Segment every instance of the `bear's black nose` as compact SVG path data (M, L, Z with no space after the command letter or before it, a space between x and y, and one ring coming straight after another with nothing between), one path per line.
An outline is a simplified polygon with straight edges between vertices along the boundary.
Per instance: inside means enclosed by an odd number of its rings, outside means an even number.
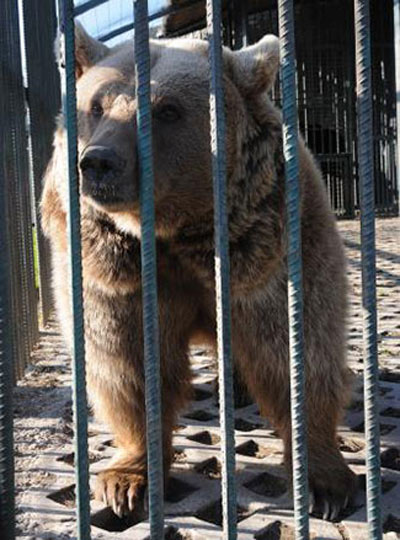
M85 151L80 160L80 168L85 181L97 183L111 181L117 178L121 175L125 167L126 161L119 157L117 153L111 148L100 146L90 146Z

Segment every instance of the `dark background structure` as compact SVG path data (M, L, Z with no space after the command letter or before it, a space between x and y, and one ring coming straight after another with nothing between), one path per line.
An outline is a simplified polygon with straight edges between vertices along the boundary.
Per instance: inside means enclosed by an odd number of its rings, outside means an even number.
M295 5L299 126L307 143L316 156L321 166L332 206L338 217L351 218L359 213L355 100L354 17L352 0L296 0ZM393 6L392 0L371 0L373 82L375 189L376 214L380 216L397 215L399 202L396 180L396 107ZM224 16L225 44L235 49L255 42L267 33L278 34L277 0L235 0L224 2ZM171 7L186 6L183 10L170 14L165 20L161 34L166 37L182 36L189 33L201 37L205 34L205 2L201 0L170 0ZM279 80L274 91L274 99L280 104Z

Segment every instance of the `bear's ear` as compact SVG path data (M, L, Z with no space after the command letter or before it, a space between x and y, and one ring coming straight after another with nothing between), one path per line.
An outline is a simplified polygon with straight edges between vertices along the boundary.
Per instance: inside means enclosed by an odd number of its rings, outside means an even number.
M81 24L77 21L75 21L75 54L76 76L77 79L86 71L108 54L109 50L107 46L93 38L86 32ZM54 50L57 63L63 67L65 66L65 58L64 43L61 37L60 31L58 30L54 46Z
M76 20L75 25L75 51L76 77L78 78L87 70L106 56L109 51L108 47L99 41L93 38L88 34L80 23Z
M254 95L269 90L274 83L279 66L279 38L274 35L270 34L265 36L255 44L242 49L238 51L234 51L228 54L228 63L235 83L246 96Z

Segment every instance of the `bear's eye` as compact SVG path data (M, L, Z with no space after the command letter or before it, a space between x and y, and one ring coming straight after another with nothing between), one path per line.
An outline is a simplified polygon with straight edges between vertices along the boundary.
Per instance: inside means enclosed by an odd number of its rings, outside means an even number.
M91 113L93 116L98 118L102 116L104 112L103 109L102 105L97 101L94 101L91 106Z
M155 117L161 121L171 123L176 121L180 119L181 113L179 109L174 105L170 104L166 104L155 108L154 113Z

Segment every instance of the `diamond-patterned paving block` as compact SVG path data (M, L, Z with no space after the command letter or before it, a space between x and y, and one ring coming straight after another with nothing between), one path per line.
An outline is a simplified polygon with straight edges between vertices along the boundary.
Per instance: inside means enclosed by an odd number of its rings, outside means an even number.
M284 494L287 490L287 481L277 476L271 474L267 472L265 472L258 475L251 480L243 484L246 488L256 493L265 497L278 497Z
M46 332L33 357L33 365L15 391L15 427L18 513L17 518L18 534L62 540L75 537L76 526L72 434L70 365L55 323ZM216 540L221 538L221 500L220 484L221 468L219 416L216 388L216 363L209 350L196 348L191 351L194 387L193 402L179 419L174 431L174 459L165 501L166 535L167 540ZM377 281L380 379L379 406L381 432L382 508L385 538L393 540L400 532L400 243L394 239L400 237L400 220L377 220ZM256 406L246 403L235 409L235 437L238 504L238 540L294 540L293 511L282 461L283 457L282 442L271 426L259 413ZM359 478L360 489L356 498L334 523L321 520L320 513L310 517L310 538L337 540L363 540L367 539L365 497L365 443L364 432L362 314L361 296L359 222L339 222L343 234L349 259L348 272L350 284L348 357L353 383L352 397L338 432L338 445L346 460ZM149 538L149 524L144 506L138 505L133 514L121 519L101 503L91 499L92 540L145 540ZM90 418L89 437L90 484L93 492L96 473L106 467L115 450L108 430ZM29 433L26 427L29 413Z

